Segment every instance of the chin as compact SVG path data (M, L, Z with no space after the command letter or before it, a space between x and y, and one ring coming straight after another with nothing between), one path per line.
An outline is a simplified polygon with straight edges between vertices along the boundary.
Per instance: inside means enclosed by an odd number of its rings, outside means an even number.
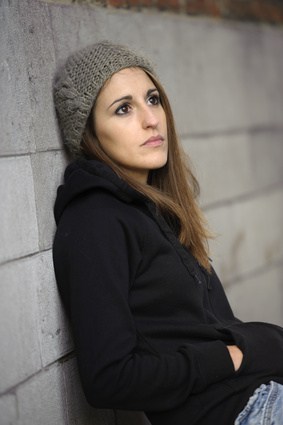
M159 169L163 167L167 164L167 160L165 161L161 161L157 162L154 164L149 168L151 171Z

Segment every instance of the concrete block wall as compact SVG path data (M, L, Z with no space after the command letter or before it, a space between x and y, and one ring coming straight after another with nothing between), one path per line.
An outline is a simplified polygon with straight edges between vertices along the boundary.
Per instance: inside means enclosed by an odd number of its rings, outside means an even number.
M159 15L157 11L138 12L74 5L65 5L34 0L2 0L0 4L0 121L2 131L0 141L0 241L0 425L144 425L149 423L142 414L89 408L85 400L79 382L71 333L57 291L52 264L51 249L55 226L52 210L57 187L67 161L62 148L52 103L52 80L56 66L73 50L95 41L106 39L127 43L146 52L153 60L171 99L181 140L193 162L202 188L201 203L207 214L211 226L219 236L211 245L214 264L222 279L231 302L238 316L245 320L263 320L283 325L283 228L282 224L283 194L283 29L262 25L215 21L205 18L196 19L167 13Z

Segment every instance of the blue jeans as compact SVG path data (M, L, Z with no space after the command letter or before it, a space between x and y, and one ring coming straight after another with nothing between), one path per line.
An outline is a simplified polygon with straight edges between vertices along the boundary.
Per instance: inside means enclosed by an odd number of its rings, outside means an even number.
M235 425L283 425L283 386L270 380L270 383L266 385L264 384L259 387L250 398L245 408L238 416L235 422Z

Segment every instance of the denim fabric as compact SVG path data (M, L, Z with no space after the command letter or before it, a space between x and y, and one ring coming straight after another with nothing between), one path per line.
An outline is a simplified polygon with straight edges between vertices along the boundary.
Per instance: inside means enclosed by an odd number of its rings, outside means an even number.
M259 387L250 398L245 408L238 416L235 422L235 425L283 425L283 386L270 380L270 383L266 385L264 384Z

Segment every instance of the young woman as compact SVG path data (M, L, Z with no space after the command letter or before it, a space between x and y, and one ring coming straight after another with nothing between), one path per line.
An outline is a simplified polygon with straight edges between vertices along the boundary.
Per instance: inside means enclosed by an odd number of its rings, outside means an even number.
M82 385L88 402L95 407L144 410L153 425L270 424L283 424L283 359L283 328L265 323L243 323L234 317L221 285L210 263L207 245L209 233L196 201L198 184L185 161L176 134L171 109L164 91L147 59L126 47L103 42L88 47L72 55L59 73L55 82L54 99L63 138L70 152L76 159L66 168L64 184L59 187L55 208L57 228L54 244L54 264L59 289L72 324Z

